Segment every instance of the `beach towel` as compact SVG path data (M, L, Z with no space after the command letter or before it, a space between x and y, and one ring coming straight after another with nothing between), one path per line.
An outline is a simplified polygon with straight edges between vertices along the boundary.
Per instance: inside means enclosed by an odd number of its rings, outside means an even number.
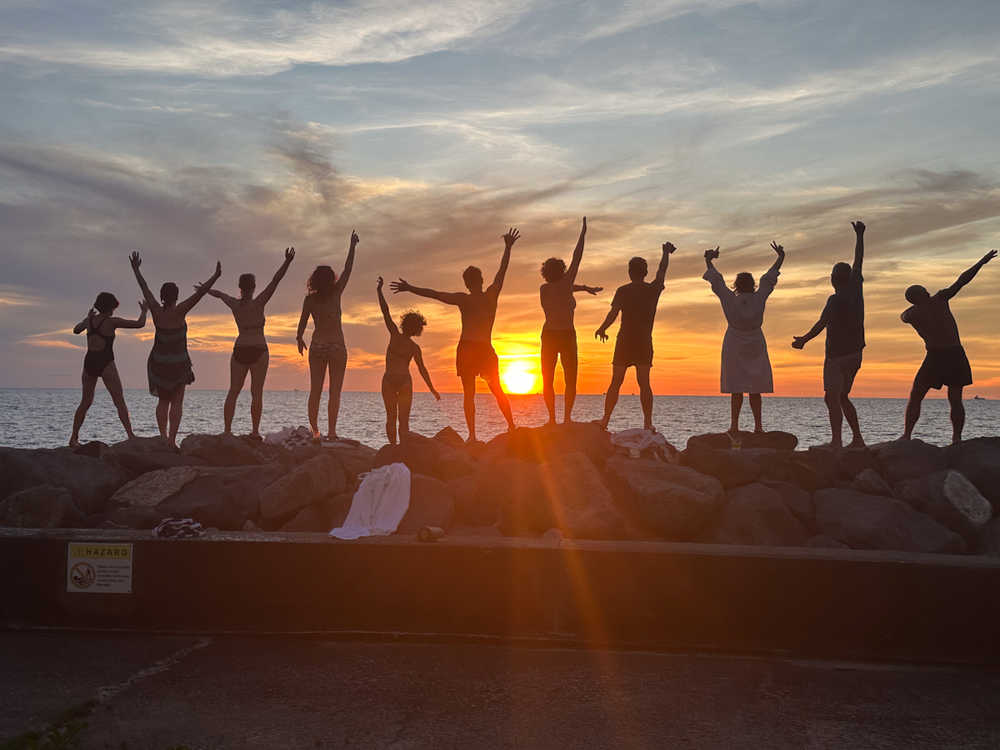
M374 469L367 474L353 497L351 507L343 525L330 531L329 536L347 540L368 536L387 535L394 533L409 508L410 496L410 469L404 464L399 462Z

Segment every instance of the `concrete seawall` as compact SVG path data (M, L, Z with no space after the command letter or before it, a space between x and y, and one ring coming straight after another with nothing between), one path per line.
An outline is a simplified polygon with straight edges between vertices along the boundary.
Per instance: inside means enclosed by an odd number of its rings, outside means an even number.
M1000 664L1000 560L955 556L643 542L555 542L533 539L451 538L427 545L402 536L337 543L320 534L221 534L183 541L156 540L143 532L2 530L0 537L0 624L8 628L89 628L192 632L206 631L363 633L549 640L582 645L786 654L814 657ZM67 591L68 545L82 542L127 542L133 545L131 593L102 594Z

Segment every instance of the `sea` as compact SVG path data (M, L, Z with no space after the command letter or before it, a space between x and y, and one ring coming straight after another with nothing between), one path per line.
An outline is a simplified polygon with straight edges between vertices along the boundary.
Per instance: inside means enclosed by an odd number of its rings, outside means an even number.
M0 389L0 446L30 448L67 445L80 394L78 389L11 389ZM672 444L682 449L691 435L726 430L729 424L729 396L657 396L654 405L654 425ZM830 441L826 406L821 398L775 397L764 397L763 416L765 429L796 433L803 448ZM338 433L377 448L386 442L384 428L385 414L380 393L345 392L342 396ZM443 394L439 403L429 393L415 392L410 429L428 436L449 425L465 436L462 394ZM870 444L898 438L902 433L905 399L877 398L855 398L865 440ZM190 433L221 433L225 390L189 390L186 395L179 439ZM265 433L307 424L307 393L303 391L266 391L261 429ZM80 434L81 441L98 440L111 444L126 437L110 399L100 386ZM951 430L946 399L926 399L914 437L942 446L950 441ZM963 437L969 438L999 434L1000 400L971 399L966 401L967 421ZM144 388L125 391L135 433L149 437L157 434L154 411L156 400ZM541 426L548 418L541 394L510 395L515 421L520 426ZM490 394L477 394L477 419L479 438L487 440L505 430L505 424ZM622 394L609 428L614 431L643 426L638 396ZM602 417L603 395L578 395L573 417L577 421L589 421ZM234 433L250 432L249 392L241 393L234 422ZM741 427L753 429L749 405L745 404ZM320 407L320 430L326 431L326 394ZM562 397L557 396L557 413L561 421ZM851 436L845 422L845 440Z

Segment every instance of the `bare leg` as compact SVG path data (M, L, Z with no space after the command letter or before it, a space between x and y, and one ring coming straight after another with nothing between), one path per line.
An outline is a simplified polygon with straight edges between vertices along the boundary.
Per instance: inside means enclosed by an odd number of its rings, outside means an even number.
M555 406L554 376L558 355L558 349L548 344L543 337L540 357L543 382L543 397L549 416L549 423L553 425L556 421ZM565 373L565 358L563 364Z
M475 411L476 375L463 375L461 378L463 389L463 405L468 431L468 441L473 442L477 440L475 425L476 420Z
M269 352L265 351L255 363L250 367L251 385L251 404L252 436L259 436L263 405L263 390L269 363Z
M650 382L650 367L646 366L636 366L636 376L640 392L640 401L644 417L644 429L652 431L655 431L652 420L653 410L653 393Z
M398 410L399 430L400 440L403 441L407 439L409 435L409 419L411 410L413 395L412 386L412 382L404 386L398 393Z
M231 434L232 430L232 423L238 398L246 378L249 368L245 365L237 361L233 355L230 361L230 386L224 404L224 434Z
M327 367L327 360L323 355L310 355L309 359L310 377L310 392L308 400L308 417L313 438L317 438L321 435L318 426L318 413Z
M508 430L514 430L515 426L512 415L512 412L509 400L502 388L501 382L498 374L492 376L487 380L490 390L494 396L498 406L508 425Z
M165 440L168 438L168 418L171 400L169 396L160 395L158 401L155 412L158 429L161 437Z
M573 350L562 354L562 363L563 367L565 384L564 407L564 423L572 422L571 418L576 396L577 388L578 364L578 356L575 347Z
M739 419L741 412L744 398L743 393L731 393L731 424L728 431L729 433L734 434L739 431Z
M762 401L761 394L757 393L751 393L749 396L749 401L754 419L754 432L759 433L763 432L762 419Z
M915 381L912 387L905 413L905 421L903 439L908 440L912 438L912 433L919 418L921 410L922 401L925 397L930 387L918 383Z
M396 391L392 388L383 380L381 392L386 413L386 421L385 426L387 439L389 443L395 445L397 442L397 433L396 424L398 411L397 407L398 399Z
M836 448L842 447L842 429L843 413L841 403L842 392L838 390L833 392L829 390L825 392L825 401L828 409L828 413L831 427L831 447Z
M329 387L328 416L328 435L331 440L337 439L337 422L339 414L341 395L347 364L346 349L343 354L336 356L330 363L329 370L330 374Z
M965 421L965 410L963 402L963 390L964 386L948 386L947 394L950 405L950 416L953 427L952 444L960 443Z
M604 415L601 421L601 426L607 429L611 417L618 400L621 386L622 386L627 368L623 366L614 365L612 379L606 394L605 403Z
M130 420L130 417L125 399L124 400L123 389L120 377L114 362L112 362L107 365L102 374L102 378L116 408L120 420L126 432L128 438L135 437Z
M850 400L847 391L841 394L840 401L843 414L852 431L852 440L849 447L860 448L866 447L861 431L856 409Z
M72 447L79 445L79 431L83 423L88 410L92 403L97 383L97 379L83 371L81 378L82 390L81 401L74 415L73 427L69 444Z
M169 402L169 441L172 446L176 447L176 438L183 412L183 404L186 386L180 384L174 392Z

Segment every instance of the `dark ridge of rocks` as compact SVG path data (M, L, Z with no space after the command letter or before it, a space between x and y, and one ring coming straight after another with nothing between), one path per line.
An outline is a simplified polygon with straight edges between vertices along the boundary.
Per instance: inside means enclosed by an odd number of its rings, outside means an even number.
M207 527L229 530L327 531L343 523L362 474L378 466L402 461L411 469L411 504L398 533L415 533L423 524L495 534L591 539L649 539L772 546L833 547L1000 555L1000 438L979 438L945 449L917 441L884 443L868 449L797 449L796 437L787 433L694 435L680 454L671 446L635 457L613 443L610 435L595 424L573 424L518 429L485 443L467 444L449 427L430 438L414 434L401 445L373 449L351 440L319 445L298 439L276 444L223 435L190 435L176 451L156 438L138 438L111 445L93 442L79 449L0 449L0 525L27 527L122 527L150 529L165 517L190 516Z

